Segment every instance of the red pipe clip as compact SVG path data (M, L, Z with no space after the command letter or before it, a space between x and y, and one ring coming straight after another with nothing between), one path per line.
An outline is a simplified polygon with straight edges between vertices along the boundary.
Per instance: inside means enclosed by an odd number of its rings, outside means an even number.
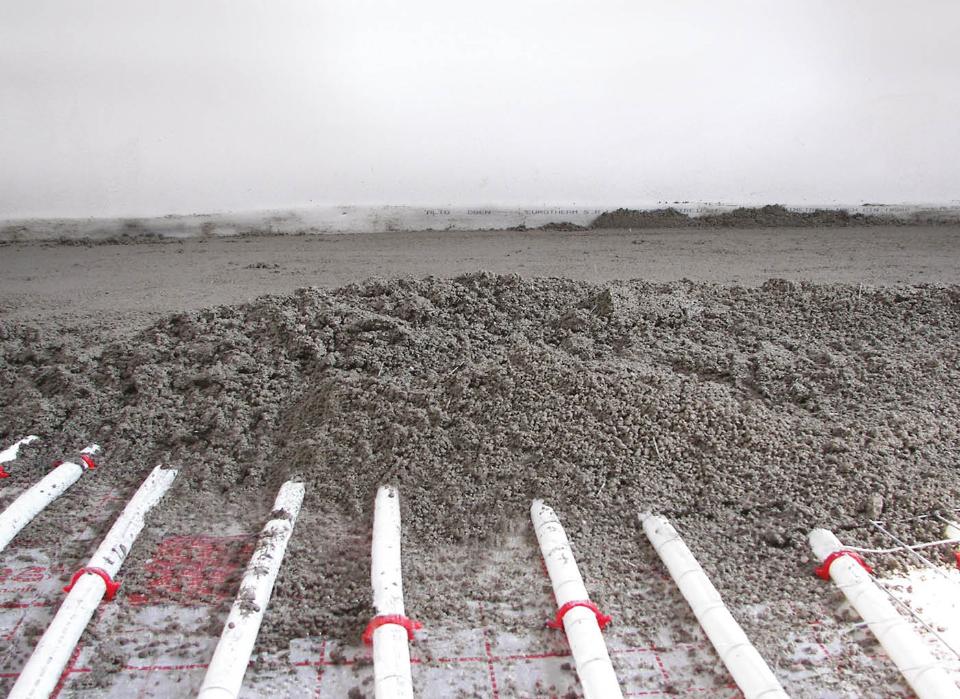
M853 551L845 549L840 549L833 552L826 557L822 564L815 569L815 574L819 577L825 580L830 580L829 570L833 562L840 557L849 556L855 561L868 573L873 573L873 569L864 560L859 554Z
M113 600L121 584L113 580L109 574L101 568L97 567L84 567L75 572L69 584L63 588L63 591L69 593L81 576L87 573L98 575L104 582L106 586L106 592L105 597L108 601Z
M574 600L566 603L559 608L554 619L546 622L547 627L554 629L561 629L563 626L563 619L570 610L576 607L584 607L594 612L601 631L612 621L612 617L602 613L596 605L591 600Z
M0 478L5 478L10 477L10 473L6 472L2 464L0 464Z
M83 463L84 469L96 468L97 464L89 454L81 454L80 459ZM58 459L51 464L50 463L50 468L55 468L58 466L62 466L67 462L62 459Z
M85 469L95 469L97 465L91 455L87 454L80 454L79 457L83 464L82 464ZM65 463L65 460L60 459L54 461L51 465L52 468L56 468Z
M365 645L372 645L374 631L381 626L391 624L399 625L406 629L409 641L414 640L414 632L424 627L421 622L410 619L404 615L396 614L388 614L386 615L378 615L372 618L368 624L362 635L362 639Z

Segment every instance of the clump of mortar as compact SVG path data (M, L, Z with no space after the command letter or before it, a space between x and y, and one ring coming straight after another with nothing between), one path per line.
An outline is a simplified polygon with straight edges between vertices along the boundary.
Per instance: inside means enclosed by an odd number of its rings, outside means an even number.
M815 595L804 535L815 525L849 528L881 507L885 517L919 513L957 501L956 457L960 439L960 291L955 287L869 288L770 281L761 288L631 282L602 286L561 279L532 280L479 273L451 279L373 281L332 291L314 289L171 317L127 338L99 348L83 338L48 337L35 328L0 323L0 438L43 430L48 446L97 439L107 447L100 478L131 489L157 461L182 465L183 473L124 566L128 593L145 585L139 573L161 535L182 531L185 522L213 521L228 507L248 513L243 523L252 532L266 519L277 486L291 476L307 483L307 496L261 637L262 646L284 646L287 639L322 632L352 639L369 617L369 520L376 487L390 481L401 487L405 536L422 549L493 540L525 519L531 497L546 497L561 514L589 576L608 581L600 593L630 615L628 560L649 555L634 516L642 508L671 517L733 605L771 604L772 615L789 613L779 602ZM457 614L463 599L438 589L418 567L407 602L422 617ZM58 538L67 511L31 526L38 540ZM50 453L41 451L23 470L38 477Z
M691 216L672 208L650 210L620 209L604 212L589 225L593 229L628 228L731 228L775 227L779 228L835 226L839 227L881 225L895 225L905 222L891 217L859 214L837 209L817 209L807 212L791 211L781 205L768 205L761 207L741 207L728 211Z

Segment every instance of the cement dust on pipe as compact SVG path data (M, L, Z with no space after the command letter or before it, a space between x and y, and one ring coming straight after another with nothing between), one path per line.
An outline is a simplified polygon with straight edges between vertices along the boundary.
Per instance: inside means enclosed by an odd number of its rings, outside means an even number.
M960 690L940 662L936 660L912 624L898 612L885 592L879 587L856 554L844 548L838 538L830 530L816 529L809 533L809 543L817 559L823 563L817 574L826 576L834 582L867 625L919 699L931 699L935 698L960 699Z
M376 614L364 634L364 641L373 644L375 695L377 699L412 699L413 693L409 647L409 640L420 625L405 616L401 563L401 522L399 493L395 487L383 486L378 489L375 505L371 557L371 581Z
M67 596L21 672L8 697L14 699L39 699L48 697L53 691L79 640L104 595L110 599L118 586L114 579L144 525L147 512L162 498L176 478L178 471L157 466L138 489L115 522L85 567L77 571L67 589Z
M590 600L568 539L556 513L541 500L534 500L531 506L531 518L553 589L562 624L572 652L585 699L614 699L623 695L610 659L602 633L601 623L606 624L610 619L601 615Z
M779 681L728 610L720 595L693 554L673 526L664 518L644 512L639 515L643 530L723 662L746 699L787 699L787 695Z
M101 448L94 443L80 452L79 462L67 461L61 463L39 481L16 498L0 515L0 551L4 550L13 538L48 505L59 497L78 480L87 471L95 467L95 463L92 458Z
M3 464L12 462L18 458L20 448L40 439L35 435L30 435L17 441L10 446L0 451L0 478L5 478L10 476L4 469Z
M257 545L246 568L237 596L232 606L220 638L198 694L201 699L232 699L239 695L259 631L269 603L276 578L278 574L304 498L305 488L301 482L286 481L281 487L274 501L270 519L261 530Z

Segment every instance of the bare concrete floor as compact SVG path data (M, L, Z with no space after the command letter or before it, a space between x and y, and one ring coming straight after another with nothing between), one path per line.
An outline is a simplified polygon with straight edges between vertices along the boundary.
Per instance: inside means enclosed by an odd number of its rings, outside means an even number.
M594 281L635 278L661 282L685 278L709 282L754 285L773 277L812 281L881 284L960 284L960 226L916 227L900 226L840 229L662 230L563 232L521 231L435 232L195 239L87 246L46 243L20 243L0 246L0 318L65 326L86 325L91 331L110 333L141 325L165 313L249 300L261 294L285 292L308 285L334 287L372 277L452 275L479 270L528 276L561 276Z

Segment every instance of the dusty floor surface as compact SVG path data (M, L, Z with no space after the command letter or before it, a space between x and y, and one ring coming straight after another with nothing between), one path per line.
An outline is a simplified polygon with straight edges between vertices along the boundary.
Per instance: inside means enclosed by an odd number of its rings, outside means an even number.
M83 327L88 337L134 328L173 312L248 301L260 294L287 293L304 286L336 287L370 278L449 276L483 270L533 277L566 277L596 282L624 279L674 281L686 278L696 281L756 285L770 278L862 284L960 283L960 226L880 226L863 228L652 230L438 232L172 240L114 245L60 245L52 243L0 244L0 318Z
M960 447L960 306L957 229L894 229L844 231L677 233L522 233L531 248L508 263L506 240L482 234L429 258L422 233L411 237L398 260L377 258L387 238L265 239L86 247L0 246L0 439L6 442L30 432L44 435L17 467L25 481L38 478L64 445L98 440L106 449L99 481L130 489L160 460L185 469L125 565L125 595L150 586L148 559L162 535L226 523L254 532L285 477L303 478L308 497L261 636L262 648L277 648L305 633L352 637L369 616L367 533L374 490L383 481L399 483L403 497L406 546L418 555L405 560L408 608L427 621L456 615L465 597L506 603L523 579L504 580L497 589L461 565L474 552L526 530L530 497L546 497L563 517L588 579L604 581L596 597L627 625L641 620L629 578L651 554L634 521L638 508L652 508L672 518L730 603L741 609L764 603L765 614L740 619L775 663L785 630L798 623L792 603L824 595L821 583L812 577L804 537L813 526L856 527L870 511L894 518L958 504ZM236 304L262 292L286 292L308 280L325 285L375 274L427 274L446 266L446 278L363 282L335 290L313 288ZM34 542L58 541L71 517L65 506L30 526ZM702 277L696 282L606 281L614 277ZM646 258L639 237L671 252ZM480 267L521 272L523 276L457 271ZM772 276L848 283L810 284L765 279ZM538 273L592 279L534 279Z

